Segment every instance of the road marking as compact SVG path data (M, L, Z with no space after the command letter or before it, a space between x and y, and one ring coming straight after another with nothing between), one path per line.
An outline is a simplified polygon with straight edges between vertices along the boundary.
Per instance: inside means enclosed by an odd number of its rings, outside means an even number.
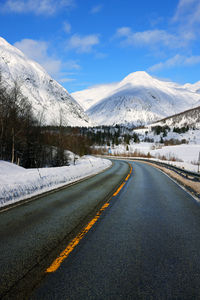
M113 196L117 196L121 190L124 186L126 182L126 180L127 182L132 172L132 168L131 166L130 171L126 178L125 179L125 180L113 195Z
M126 181L129 179L130 175L129 173L125 180Z
M125 184L125 183L124 181L121 185L113 195L114 196L118 195L118 194Z
M108 202L104 204L96 215L84 228L68 245L65 250L62 251L58 258L54 260L50 267L47 268L46 273L49 273L54 272L59 268L61 264L69 255L77 245L80 241L86 234L97 221L102 213L110 204Z
M97 221L101 215L102 213L110 204L109 202L106 202L101 208L96 215L83 229L68 245L60 254L46 270L46 273L50 273L54 272L59 268L61 264L69 255L79 243L81 240L92 227ZM132 172L132 166L128 175L125 180L113 195L114 196L116 196L120 191L122 189L126 182L129 178Z

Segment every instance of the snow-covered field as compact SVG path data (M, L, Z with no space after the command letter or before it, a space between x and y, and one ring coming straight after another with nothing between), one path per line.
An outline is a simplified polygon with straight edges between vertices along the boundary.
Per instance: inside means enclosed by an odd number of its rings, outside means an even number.
M127 155L132 154L138 152L138 153L147 155L148 153L158 159L162 157L163 156L165 156L166 160L164 162L172 164L178 167L180 167L190 171L197 172L198 171L198 167L197 163L199 158L200 146L200 144L184 144L172 146L164 146L160 144L158 144L142 142L138 144L134 143L128 146L130 151L126 151L126 146L120 145L113 148L111 148L111 153L117 155ZM171 161L171 159L175 159L178 161Z
M96 158L92 156L84 156L76 161L76 166L72 165L65 167L46 168L36 169L25 169L14 164L8 163L10 162L0 161L0 207L43 193L62 186L76 181L88 176L93 175L111 166L112 162L106 159Z
M190 129L190 130L186 132L181 134L174 132L171 131L167 133L167 137L164 137L163 140L167 140L165 141L172 139L178 140L180 141L184 139L190 143L188 144L199 144L200 146L200 130L194 130ZM154 142L159 142L161 138L162 134L160 135L156 135L150 130L151 126L146 127L148 128L142 129L134 130L135 133L137 133L140 139L140 141L142 141L147 137L154 140ZM146 136L145 132L149 133ZM199 124L196 125L199 126Z

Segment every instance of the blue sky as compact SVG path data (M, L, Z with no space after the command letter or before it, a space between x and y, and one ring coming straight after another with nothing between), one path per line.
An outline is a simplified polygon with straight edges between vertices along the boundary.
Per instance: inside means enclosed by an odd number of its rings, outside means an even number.
M0 35L10 43L22 50L27 56L37 61L57 80L70 92L77 91L96 84L115 82L120 80L131 72L140 71L146 71L152 75L161 78L167 78L182 83L200 81L200 0L168 0L164 1L156 0L59 0L0 0Z

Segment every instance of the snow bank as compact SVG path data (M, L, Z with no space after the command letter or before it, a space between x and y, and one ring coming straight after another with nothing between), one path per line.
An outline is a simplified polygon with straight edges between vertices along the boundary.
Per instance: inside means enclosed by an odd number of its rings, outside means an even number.
M165 163L169 165L177 167L188 171L195 172L197 173L198 171L198 166L196 165L194 165L190 163L184 162L170 161L164 160L164 161L159 159L153 158L145 158L145 160L156 161L156 162ZM140 159L142 160L143 158L136 157L136 159Z
M194 164L198 164L197 163L199 156L200 148L200 144L185 144L170 146L165 146L161 144L157 145L153 143L142 142L138 144L134 143L128 146L129 150L127 152L126 150L126 146L122 145L115 146L114 148L110 148L112 154L116 155L131 154L138 151L140 153L146 154L150 153L153 156L157 158L160 156L164 155L169 161L171 157L174 157L186 163Z
M85 156L76 161L76 166L72 165L68 166L51 168L29 169L25 169L5 161L0 161L0 207L22 200L26 199L31 197L76 181L91 175L93 175L111 166L112 162L106 159L97 158L90 156Z

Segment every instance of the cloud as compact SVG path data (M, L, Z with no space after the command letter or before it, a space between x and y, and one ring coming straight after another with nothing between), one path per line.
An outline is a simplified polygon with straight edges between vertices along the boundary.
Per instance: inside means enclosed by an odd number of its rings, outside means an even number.
M72 78L63 78L59 80L61 83L72 82L76 81L76 79Z
M78 61L72 60L68 60L70 61L65 62L64 67L69 70L78 70L82 67L76 62Z
M69 49L73 49L78 53L87 53L92 52L93 48L95 45L99 44L99 39L98 35L92 34L94 35L81 36L77 34L75 34L68 40L67 44L67 48Z
M173 57L169 59L164 62L161 62L152 66L147 70L152 71L159 71L159 70L172 68L180 66L192 66L198 64L200 64L200 56L193 56L187 57L183 55L178 54Z
M179 1L175 14L172 19L173 22L177 22L182 21L186 18L187 20L184 21L192 23L196 22L200 22L199 15L200 4L199 0L179 0ZM192 19L188 20L190 17L194 17Z
M75 3L74 0L5 0L3 4L2 3L1 8L0 10L4 12L27 13L33 13L37 15L45 14L46 15L52 15L54 14L61 9L73 7Z
M193 36L193 40L199 38L200 28L200 1L198 0L179 0L179 2L175 13L172 19L171 18L171 23L178 26L180 32Z
M64 30L68 35L71 31L71 24L68 22L64 22Z
M45 70L52 76L54 76L59 73L59 72L61 68L61 61L52 57L53 56L48 55L48 43L44 41L40 41L29 39L24 39L20 41L15 43L14 46L21 50L27 57L37 62L44 67Z
M170 48L177 48L181 47L185 45L185 40L174 34L168 33L167 31L163 30L158 30L158 29L139 32L132 32L131 28L129 27L123 27L118 29L115 35L115 37L123 39L121 43L124 46L166 46Z
M21 50L28 58L33 60L39 63L52 77L57 79L61 77L67 75L62 73L62 68L64 68L67 70L76 70L80 69L80 65L75 61L71 60L64 62L63 62L59 59L55 58L55 57L48 54L48 51L49 45L47 42L28 39L24 39L20 41L19 41L14 44L14 46Z
M108 54L100 52L96 52L95 57L97 59L103 59L107 57L108 55Z
M102 10L103 6L103 5L100 4L100 5L93 6L91 10L90 11L91 14L95 14L100 12Z

